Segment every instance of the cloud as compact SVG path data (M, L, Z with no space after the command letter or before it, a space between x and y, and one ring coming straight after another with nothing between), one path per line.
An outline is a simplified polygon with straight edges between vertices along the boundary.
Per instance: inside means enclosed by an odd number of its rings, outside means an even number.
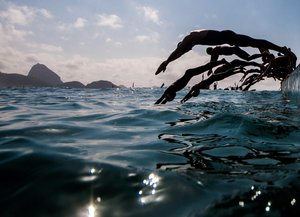
M113 45L117 47L123 46L122 45L122 43L118 41L116 41L108 37L108 38L105 39L105 42Z
M146 35L137 35L136 38L137 41L142 43L146 41L151 40L151 37Z
M73 55L67 59L68 60L58 62L58 64L57 66L64 70L61 71L68 72L73 72L68 76L72 76L72 73L74 77L74 70L79 72L75 72L76 74L83 73L84 68L87 68L92 61L88 58L77 54L78 55ZM70 77L71 80L74 80L74 78ZM79 80L78 78L77 80ZM68 81L70 81L69 79Z
M74 23L68 23L70 24L63 23L59 23L56 28L59 32L67 32L72 30L75 29L80 30L78 29L83 29L86 25L87 24L87 20L81 17L78 17L75 21Z
M97 32L93 34L92 38L95 39L97 39L102 35L98 32Z
M2 63L3 63L2 68L2 72L7 73L16 73L25 74L23 69L29 67L30 64L25 60L26 58L26 54L18 50L17 48L13 47L9 47L8 45L4 45L4 47L3 48L1 44L0 54Z
M109 15L105 14L99 14L101 15L97 15L97 25L99 26L108 27L114 29L118 29L123 27L122 21L120 17L114 14Z
M53 17L53 16L48 10L44 9L40 9L38 10L40 14L44 17L48 19L52 19Z
M112 58L99 62L95 62L89 65L89 80L101 80L99 79L109 80L117 84L121 85L130 86L134 82L138 86L147 86L160 85L161 83L160 79L154 80L155 78L154 73L154 69L158 62L159 58L143 57L137 58Z
M144 18L147 20L159 25L163 23L160 21L159 12L158 10L151 7L145 6L141 7L138 8L138 9L143 12Z
M140 43L148 43L146 42L156 43L158 42L160 37L159 33L155 32L152 33L148 35L138 35L134 38Z
M19 6L11 5L7 10L3 11L0 12L0 17L3 18L9 23L17 25L21 25L24 26L29 24L34 19L35 13L32 9L26 6Z
M83 18L79 17L75 22L73 26L75 27L73 28L80 29L84 28L87 22L87 20Z
M53 53L59 53L63 51L62 47L49 44L40 43L36 43L32 42L33 43L26 43L25 45L30 48L34 49L38 51L41 51Z
M37 56L33 54L28 54L30 55L25 56L25 61L30 63L33 64L40 62L39 61L39 60Z
M70 29L70 25L64 24L66 23L61 23L57 25L57 30L60 32L65 32L69 30Z
M112 39L110 38L106 38L105 42L106 40L106 43L108 43L112 42Z
M0 44L3 43L13 42L20 41L24 41L26 36L31 35L33 35L33 32L25 30L20 30L15 27L15 26L10 24L6 25L5 26L0 23Z
M36 17L41 16L45 18L49 19L53 18L52 14L47 10L43 8L42 9L29 7L27 6L19 6L12 4L5 10L1 11L0 12L0 18L3 18L9 24L25 26L31 23Z

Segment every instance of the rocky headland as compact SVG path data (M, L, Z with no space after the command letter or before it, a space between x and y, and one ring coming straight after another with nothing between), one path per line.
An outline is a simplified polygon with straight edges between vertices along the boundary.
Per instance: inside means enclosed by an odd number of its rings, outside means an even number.
M78 81L63 82L58 74L54 72L45 65L37 63L30 70L27 76L19 74L12 74L4 73L0 72L0 88L15 87L54 87L77 88L116 88L120 86L116 85L109 81L101 80L92 82L86 85Z

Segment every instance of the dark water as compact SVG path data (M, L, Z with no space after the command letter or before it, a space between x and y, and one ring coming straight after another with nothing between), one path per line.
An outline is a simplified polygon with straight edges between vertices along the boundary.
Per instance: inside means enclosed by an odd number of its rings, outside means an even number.
M40 89L1 89L0 94L0 217L21 216L41 217L64 216L86 217L147 216L193 217L204 216L299 216L300 206L300 112L297 102L288 99L279 92L249 92L203 91L200 96L185 104L175 102L161 106L152 105L164 90L157 89L113 90Z

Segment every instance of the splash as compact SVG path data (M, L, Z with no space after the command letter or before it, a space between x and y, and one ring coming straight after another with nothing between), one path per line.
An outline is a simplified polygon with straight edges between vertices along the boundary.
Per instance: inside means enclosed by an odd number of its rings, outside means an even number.
M298 65L298 67L291 73L289 77L282 82L281 87L282 91L286 93L296 93L300 91L300 65Z

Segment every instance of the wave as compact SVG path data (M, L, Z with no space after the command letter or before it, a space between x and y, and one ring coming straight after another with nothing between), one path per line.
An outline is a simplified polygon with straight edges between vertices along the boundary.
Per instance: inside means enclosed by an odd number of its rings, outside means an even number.
M1 202L0 215L6 217L26 215L31 216L162 216L230 216L251 215L258 216L271 215L284 216L300 210L297 201L299 197L300 121L298 107L279 92L202 91L199 97L185 104L174 102L165 105L155 106L154 101L162 94L163 89L107 90L103 91L95 90L41 89L26 89L0 90L0 177Z

